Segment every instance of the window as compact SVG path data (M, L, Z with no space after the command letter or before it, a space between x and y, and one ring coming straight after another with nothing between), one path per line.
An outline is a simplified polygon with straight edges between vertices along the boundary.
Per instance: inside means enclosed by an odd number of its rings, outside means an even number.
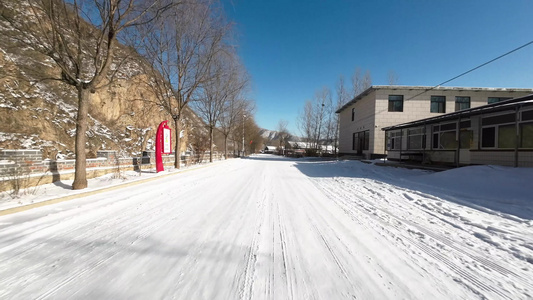
M488 104L495 103L507 100L512 99L511 97L488 97Z
M462 97L458 96L456 97L455 106L455 111L458 111L471 108L470 107L470 97Z
M529 110L527 111L523 111L521 114L521 121L529 121L529 120L533 121L533 110Z
M498 126L498 148L502 149L509 148L515 148L516 136L516 126L515 124L512 124L508 125L504 125Z
M416 129L409 129L408 132L407 147L408 149L417 150L425 148L425 136L423 128L418 128Z
M389 112L403 112L403 95L389 95L388 109Z
M488 127L486 128L482 128L482 147L487 148L491 148L495 147L495 127Z
M523 111L521 114L521 121L524 122L519 125L520 129L520 148L533 148L533 110L529 110L527 111Z
M366 131L358 132L353 134L352 150L358 150L356 151L365 150L369 150L369 132L368 130Z
M471 128L471 123L470 119L465 121L461 121L460 124L460 133L459 131L460 147L462 149L469 149L473 148L473 131Z
M395 131L393 132L389 132L389 141L388 150L400 150L401 148L401 142L402 132L400 131Z
M431 96L431 103L430 112L435 113L445 113L446 96Z
M482 119L482 126L495 125L509 123L514 123L515 121L515 114L513 113L509 113L507 114L490 117L487 117Z
M460 134L460 148L463 149L472 149L473 147L473 130L461 129Z
M445 124L433 126L433 134L432 149L456 149L457 147L456 131L457 123L448 123Z
M510 149L515 148L516 136L515 113L509 113L500 115L482 118L481 147L484 148L489 148Z
M520 147L523 148L533 148L533 123L524 123L520 124Z
M354 121L355 119L355 108L352 108L351 115L351 121Z

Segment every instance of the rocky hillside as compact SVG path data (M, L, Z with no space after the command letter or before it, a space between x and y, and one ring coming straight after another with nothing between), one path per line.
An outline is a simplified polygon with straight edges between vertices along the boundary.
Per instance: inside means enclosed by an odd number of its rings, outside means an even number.
M260 132L261 137L264 139L264 143L267 145L279 145L280 136L279 132L265 129L261 129ZM289 141L293 141L297 142L301 140L301 138L296 136L290 135L289 134L288 139Z
M15 40L22 35L0 19L0 84L0 149L42 149L44 158L73 157L77 100L76 90L72 87L52 78L58 78L61 73L52 60L28 48L20 46ZM147 67L137 55L132 56L129 47L119 46L119 61L126 55L137 58L129 59L120 68L114 81L92 94L86 150L89 158L95 156L97 150L119 150L124 155L137 155L144 150L154 148L155 133L159 123L164 120L172 121L171 117L159 106L152 92L145 83L148 79L143 69ZM187 128L203 128L201 121L190 109L185 119L186 127L181 151L186 150L187 140ZM5 0L14 5L19 1Z

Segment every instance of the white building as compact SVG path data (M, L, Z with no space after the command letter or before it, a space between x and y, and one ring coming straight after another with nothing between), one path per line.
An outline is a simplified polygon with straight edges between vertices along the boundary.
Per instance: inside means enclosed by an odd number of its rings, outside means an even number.
M466 109L473 108L509 99L522 97L533 93L533 89L491 88L445 87L397 86L372 86L350 101L336 111L340 116L339 153L343 155L358 155L368 158L384 156L386 152L385 133L382 129L388 127L417 120L434 117Z
M389 160L411 160L427 163L448 164L457 166L473 164L492 164L519 167L533 167L533 94L528 96L504 101L442 115L384 128L387 138L387 156Z

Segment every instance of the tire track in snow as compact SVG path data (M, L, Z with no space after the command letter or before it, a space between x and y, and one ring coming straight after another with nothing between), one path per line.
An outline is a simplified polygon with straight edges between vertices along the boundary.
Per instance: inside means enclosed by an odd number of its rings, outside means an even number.
M509 274L513 274L518 279L525 279L514 272L494 262L490 262L487 264L483 263L484 261L488 262L488 260L480 259L479 255L473 253L467 248L457 246L456 242L453 241L447 237L431 231L422 226L421 225L406 218L400 218L395 214L390 213L390 211L384 208L378 208L378 209L394 219L404 223L409 226L413 227L434 239L438 243L444 244L455 250L454 255L462 261L465 261L464 257L467 257L475 261L478 261L483 267L502 274L505 279ZM476 275L481 276L488 279L483 272L474 274L470 272L466 273L462 272L461 265L453 263L454 270L459 269L463 277L468 276L473 283L477 286L496 293L505 298L513 296L503 295L501 289L495 289L493 285L487 285L477 279ZM426 250L429 249L438 255L440 252L432 247L423 243L414 243L415 246L424 246ZM420 210L433 216L435 216L427 208L416 206ZM430 196L424 198L440 201L444 201L441 199ZM394 227L398 230L402 230L404 227L396 226ZM416 194L420 196L424 194L417 192ZM398 188L402 190L409 192L406 189ZM439 256L443 258L448 259L444 256ZM409 240L413 243L413 238ZM459 282L465 284L461 281L457 281Z
M528 276L524 276L506 267L495 261L483 257L469 248L463 247L455 241L444 235L440 234L428 229L425 227L408 219L401 219L407 224L417 229L417 230L439 242L455 250L456 252L468 257L474 261L479 263L490 270L499 273L505 277L511 275L520 282L523 286L527 287L526 291L533 291L533 283ZM427 208L423 206L418 208L422 211L448 224L451 224L451 222L437 215ZM416 192L415 195L422 196L424 195L420 192ZM405 196L408 190L400 189L406 191L402 194ZM459 226L461 230L465 231L466 230ZM408 197L411 198L415 201L415 197ZM459 227L456 225L452 227L458 228ZM436 199L439 201L444 201L441 199ZM499 249L509 253L503 249L499 248ZM385 211L391 215L389 211Z
M361 212L373 221L381 224L385 228L392 226L397 232L412 245L416 246L422 251L434 259L443 263L466 281L461 284L469 282L474 286L480 289L507 299L511 299L511 297L504 293L502 291L484 283L476 278L476 274L463 270L463 266L455 263L451 261L432 248L421 243L421 241L415 240L403 234L404 229L397 224L407 221L397 217L385 209L378 207L375 202L370 201L361 196L353 194L353 190L349 190L346 186L336 185L335 189L343 190L344 194L323 184L319 180L315 180L320 188L327 193L334 202L342 208L345 207L344 211L353 216L361 215L355 211ZM349 195L348 199L355 198L373 207L373 212L359 205L355 202L351 204L350 202L338 200L343 198L342 195ZM394 219L399 222L385 221L376 214L375 211L379 211L390 219ZM370 193L378 197L385 197L385 195L370 189ZM469 289L481 295L475 288L468 286ZM410 222L414 226L420 227L417 224Z
M190 295L196 293L193 286L190 283L189 278L185 276L187 272L193 272L198 262L198 257L203 254L204 250L208 249L208 244L213 241L207 237L215 237L219 236L227 230L229 226L229 222L224 222L229 214L231 209L238 200L239 197L233 197L229 203L223 202L218 202L214 205L205 213L204 217L196 222L198 224L210 224L211 226L204 228L201 236L199 235L193 238L191 242L194 246L187 251L189 254L185 257L185 261L181 263L180 268L181 271L177 281L175 290L182 291L186 298L193 299L198 296ZM175 298L174 294L171 298Z
M35 240L36 236L47 238L43 241L52 240L68 240L69 235L74 237L65 245L56 245L62 249L75 247L81 249L89 249L89 251L83 254L79 260L84 263L75 266L72 274L65 278L64 275L56 280L52 287L40 297L49 297L70 283L81 277L85 277L94 272L106 262L116 257L120 253L128 250L125 245L132 245L145 238L170 222L181 214L181 206L190 204L170 198L163 202L160 195L145 198L146 193L142 193L135 195L135 199L121 198L113 201L101 200L97 203L89 203L89 207L105 208L104 214L99 214L97 220L91 219L94 215L88 214L82 214L80 219L78 210L59 212L54 216L57 220L48 225L49 217L27 222L28 226L38 223L45 223L44 229L27 232L18 230L20 242L23 247L17 248L18 253L13 253L7 258L13 264L36 251L34 247L40 240ZM105 246L99 241L115 241L108 251L101 252L100 248ZM70 218L63 222L62 214L72 214ZM105 197L106 193L96 196L92 196L88 198L100 198ZM141 217L134 222L130 222L132 216ZM113 228L113 234L109 235L106 229ZM83 232L83 236L77 236L75 232ZM184 184L183 189L187 190L188 184ZM27 269L28 275L32 273L31 269ZM16 282L23 281L20 276ZM124 248L118 249L118 244ZM43 267L41 264L36 267Z
M218 185L209 188L210 195L203 194L201 198L216 199L216 201L208 200L207 205L207 210L201 219L197 219L194 224L199 224L193 227L202 228L201 234L189 237L192 247L188 249L188 255L180 262L178 279L173 290L165 294L164 298L176 298L189 299L214 297L217 291L207 291L213 295L201 294L195 281L205 280L204 272L209 272L211 277L221 278L230 276L225 275L227 264L207 264L205 260L199 260L200 256L208 257L233 259L237 260L232 278L228 283L230 287L225 297L246 299L252 296L254 284L255 264L257 251L258 227L256 219L248 213L262 210L261 201L252 202L255 194L255 178L249 174L239 175L230 188ZM228 253L240 254L236 257L224 257L225 253L220 247L213 248L209 247L215 240L230 247ZM254 230L241 230L249 227L251 224ZM227 176L227 172L222 172L220 176ZM237 246L245 243L248 246ZM253 206L256 210L250 210Z
M242 282L242 286L240 287L239 296L240 299L253 299L253 290L255 271L257 260L257 256L259 248L259 240L263 226L265 205L266 200L266 189L263 187L260 195L262 195L259 201L258 208L258 212L260 217L256 225L251 242L249 248L250 250L247 254L245 267L243 272L241 275L244 279L239 280L239 282Z
M128 243L130 234L133 232L137 233L135 239L129 242L131 246L144 239L155 232L160 228L165 226L173 220L170 218L165 218L166 215L176 215L171 210L167 210L167 214L153 214L154 211L162 212L160 205L150 210L148 216L157 216L157 220L167 220L164 222L155 222L156 217L153 217L151 222L137 222L137 226L131 226L131 223L119 222L114 224L121 224L124 226L116 226L121 229L128 228L126 231L120 230L121 234L115 237L115 243L126 244ZM92 265L81 269L75 270L73 274L70 275L41 295L36 299L45 299L50 297L67 285L72 282L83 277L89 273L93 273L107 262L113 259L122 252L125 250L123 249L113 249L104 253L105 259L98 260L94 263L88 262ZM95 230L90 236L84 236L84 241L88 238L96 237L100 234L100 230ZM84 248L94 243L94 241L99 239L99 236L97 238L82 245L81 248ZM119 242L124 238L122 237L126 237L123 243ZM107 227L111 225L103 225Z
M353 253L351 247L343 237L339 234L338 227L334 228L331 223L331 219L327 219L324 213L327 209L318 205L325 205L319 201L305 201L305 204L313 210L313 215L309 210L305 210L307 221L313 228L328 251L334 262L350 289L343 297L349 297L357 300L357 294L362 295L363 299L370 297L380 299L388 298L393 296L386 291L377 294L376 290L386 288L392 291L393 287L391 281L387 280L382 280L385 278L378 269L372 268L372 273L367 273L361 277L353 274L352 270L345 267L345 265L353 266L353 262L343 261L342 257L336 253L342 254L344 249L347 258L353 258L361 255L361 253L357 254ZM345 214L349 215L351 220L359 224L364 225L364 224L354 219L352 215L342 207L338 206ZM399 292L405 292L402 287L398 286L393 289ZM377 280L372 281L368 276L375 273ZM372 250L365 247L358 249L363 252ZM380 269L390 276L394 276L384 269ZM370 283L374 284L374 288L369 288ZM311 181L315 187L314 180ZM330 218L335 218L332 214ZM325 190L319 188L322 192ZM378 268L381 268L378 263ZM353 279L360 279L355 281ZM345 225L337 224L341 226ZM369 256L365 256L369 259ZM361 284L355 284L360 282Z
M279 203L277 203L277 213L279 230L279 234L281 250L282 259L283 267L283 273L286 284L286 286L288 293L288 299L294 299L293 288L293 283L292 272L289 271L289 264L290 266L289 257L287 251L286 234L285 224L281 221L281 216L279 207Z
M105 226L111 226L121 233L113 236L109 243L116 241L113 243L123 246L127 244L133 233L141 232L134 241L146 236L156 223L152 227L143 225L140 223L136 226L127 226L118 219L114 219L112 223L104 222L99 222L100 226L90 231L86 232L81 239L72 235L74 230L80 230L80 226L61 235L61 239L57 240L57 235L47 238L44 242L68 240L68 237L73 236L68 244L60 245L52 245L52 247L60 247L64 250L73 247L90 250L86 253L82 254L83 262L73 270L73 274L65 278L58 278L49 291L43 294L49 296L77 278L81 277L92 271L93 272L105 262L116 256L117 253L124 251L124 249L118 249L114 246L111 246L112 251L100 252L99 250L102 246L100 241L108 239L101 229ZM28 256L39 250L35 248L36 243L41 243L37 240L32 243L27 244L22 248L20 253L12 253L10 263L17 264L23 260L29 260ZM32 267L19 270L26 273L18 278L16 282L20 282L22 278L33 275ZM40 262L36 267L36 269L44 267ZM59 251L53 251L54 254L62 253ZM91 266L83 268L83 264ZM91 254L97 254L92 257ZM103 256L106 258L99 259ZM61 256L60 259L65 258Z
M20 246L26 244L37 236L46 236L50 239L67 235L80 230L85 232L90 231L95 231L100 232L102 229L121 224L129 218L140 206L151 207L154 203L159 204L147 211L142 211L138 213L144 214L160 208L166 205L159 197L144 197L154 192L150 190L140 190L140 193L136 194L134 200L128 196L111 201L104 198L111 192L80 199L84 202L79 206L70 210L60 211L53 212L52 216L48 215L42 218L24 223L23 225L14 226L0 230L0 245L4 245L0 249L0 253L4 253L16 248L22 254ZM83 210L93 209L97 209L103 212L103 214L98 215L99 222L95 222L92 215L79 213L80 206ZM98 199L98 201L86 203L84 199ZM27 248L27 250L32 250L33 246ZM49 219L53 216L53 222ZM1 258L0 263L5 262ZM71 202L67 204L73 204L76 202ZM61 206L60 203L55 206ZM49 233L57 233L52 235Z
M116 250L114 251L110 251L106 254L107 258L98 260L94 263L92 263L87 267L77 270L59 283L51 288L43 294L35 299L45 299L51 296L62 288L69 284L77 279L82 277L88 273L93 272L100 267L105 263L109 261L122 252L122 250ZM141 229L136 239L130 243L133 245L139 240L143 239L156 230L166 224L154 223L150 223L153 225L149 226L137 227L137 229ZM82 247L90 245L93 242L90 242L85 245L82 245ZM117 236L118 239L122 236Z
M313 223L311 223L311 224L320 237L326 248L333 259L337 267L340 271L343 276L347 281L347 282L351 282L347 272L343 265L335 253L335 252L330 244L320 229ZM353 284L352 287L354 287Z
M310 240L302 234L307 229L312 229L309 225L306 212L308 208L308 204L305 199L314 195L309 191L315 189L306 177L302 177L301 173L294 168L294 163L290 161L289 167L281 176L274 174L275 178L273 185L277 187L273 198L275 202L278 235L279 239L273 248L278 249L282 269L284 273L285 287L288 294L276 295L275 299L315 299L320 298L319 290L317 289L316 274L311 272L307 255L308 247L317 240Z
M336 266L340 272L342 276L351 288L352 291L360 291L360 288L353 283L348 272L343 263L339 257L334 249L335 248L329 240L328 235L325 235L323 231L318 226L316 220L320 220L320 223L327 228L329 233L335 237L337 241L338 241L342 244L343 248L349 255L354 256L350 249L342 240L324 218L311 201L305 201L306 206L313 210L313 215L311 215L309 210L303 210L305 213L308 222L314 230L327 250L328 253L333 260Z
M396 219L398 222L385 221L373 214L369 216L384 226L391 226L396 229L398 233L403 237L401 238L408 240L410 245L413 245L417 247L423 252L437 260L442 262L452 270L453 270L468 282L481 289L489 292L493 292L507 299L511 299L510 296L505 295L501 290L495 289L492 285L488 285L476 278L476 275L469 272L464 271L461 265L458 265L450 260L445 256L441 255L440 252L416 239L413 239L409 236L402 234L404 228L403 227L402 222L418 228L422 228L417 224L412 222L407 219L402 219L397 217L386 209L378 207L375 209L386 214L388 218ZM482 293L470 286L466 285L472 291L479 295L483 295ZM355 196L368 204L372 204L368 200L359 196ZM457 283L465 284L465 282L455 279ZM385 195L377 193L384 198ZM459 253L466 254L462 251L459 251ZM369 189L366 186L365 189Z

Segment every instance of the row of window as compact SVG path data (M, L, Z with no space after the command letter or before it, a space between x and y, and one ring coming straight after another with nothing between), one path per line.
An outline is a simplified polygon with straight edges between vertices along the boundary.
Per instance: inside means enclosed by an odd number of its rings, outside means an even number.
M533 110L521 112L519 122L515 122L516 115L515 113L511 113L485 118L482 119L481 146L483 148L490 148L509 149L515 147L516 139L518 136L518 148L533 148Z
M446 113L446 96L430 96L430 112L435 113ZM403 112L404 95L389 95L388 101L388 112ZM458 111L470 108L471 99L467 96L455 96L455 111ZM502 101L512 99L509 97L488 97L488 104L494 103ZM354 120L355 112L352 108L352 121Z
M533 110L520 112L518 121L515 113L510 113L494 116L485 117L481 119L481 135L480 145L482 149L513 149L517 146L522 149L529 149L533 148ZM474 133L472 129L470 120L463 120L459 125L459 141L457 138L457 123L451 123L435 125L431 127L431 135L432 139L431 144L431 149L457 149L458 145L461 149L470 149L475 148L473 141ZM426 135L425 128L415 128L403 131L404 138L407 138L407 150L420 150L426 148ZM389 132L388 138L390 142L388 146L390 150L401 150L402 133L400 130L395 132Z

